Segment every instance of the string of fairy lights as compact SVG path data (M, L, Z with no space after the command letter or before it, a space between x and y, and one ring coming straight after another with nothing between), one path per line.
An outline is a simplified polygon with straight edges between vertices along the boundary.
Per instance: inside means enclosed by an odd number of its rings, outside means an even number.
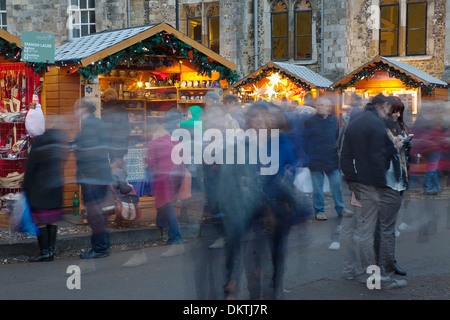
M427 85L422 82L417 81L410 76L381 61L379 61L362 69L362 70L354 74L347 82L339 83L335 88L335 89L343 91L350 87L354 86L358 82L362 80L373 76L377 72L382 71L387 72L390 77L398 79L406 86L412 88L417 88L421 87L423 94L427 95L431 95L436 87L436 85L432 84Z
M219 72L219 80L226 80L231 84L235 83L240 78L236 72L220 64L170 33L161 32L157 34L86 66L82 66L80 60L65 61L56 63L57 67L68 66L72 69L76 68L84 80L93 79L98 75L105 74L118 67L125 67L138 66L152 68L150 67L170 66L174 63L179 63L183 57L193 63L196 70L200 75L211 77L212 72ZM390 77L399 79L405 86L413 88L421 87L423 95L431 95L436 87L435 84L425 84L400 71L386 63L380 61L366 67L354 74L348 81L340 83L333 88L342 91L362 80L371 77L378 71L386 71ZM256 84L273 74L277 73L305 92L311 91L311 86L289 73L273 68L267 68L256 74L241 81L238 85L233 87L234 93L239 93L242 87L252 85L257 90ZM10 61L20 61L21 48L5 39L0 39L0 55ZM46 63L26 63L38 74L50 66ZM266 92L270 95L276 94L273 87L268 86Z

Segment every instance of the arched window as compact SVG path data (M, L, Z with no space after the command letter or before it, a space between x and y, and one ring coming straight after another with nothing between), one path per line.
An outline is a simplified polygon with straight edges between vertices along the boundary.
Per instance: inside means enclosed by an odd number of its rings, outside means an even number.
M187 35L194 40L200 43L202 43L202 14L201 5L193 5L191 6L185 6L187 21Z
M299 0L295 5L295 33L294 31L295 39L295 59L311 59L312 51L312 11L310 1L304 0Z
M213 51L220 54L220 25L219 8L219 4L213 4L207 9L208 31L208 47Z
M427 5L427 1L420 1L408 0L407 7L407 17L406 40L406 55L415 55L426 54L426 45Z
M288 60L288 10L286 5L284 1L277 1L272 5L271 20L271 27L272 31L271 35L272 39L272 59L275 61L284 60Z
M399 47L398 49L399 42L399 0L380 0L381 19L379 48L380 55L387 56L397 56L399 53Z

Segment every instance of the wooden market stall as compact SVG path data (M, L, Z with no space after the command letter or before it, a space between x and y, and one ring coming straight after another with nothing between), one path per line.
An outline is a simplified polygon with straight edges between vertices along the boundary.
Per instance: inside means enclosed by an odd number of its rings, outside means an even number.
M243 102L252 102L261 99L270 101L285 98L291 101L298 101L299 104L303 104L303 100L304 96L307 92L311 93L314 99L326 94L329 89L330 91L332 82L304 66L300 66L292 64L270 61L265 65L232 85L233 92L239 96Z
M332 86L340 96L339 103L339 108L343 109L349 106L352 94L358 94L363 100L368 101L374 96L380 93L397 96L405 103L405 111L404 116L408 126L414 122L422 103L426 101L447 101L448 97L448 85L444 82L416 68L405 62L390 58L379 56L376 57L340 80L332 84Z
M28 151L29 141L25 125L25 119L29 108L29 104L40 85L39 75L35 74L33 66L21 61L21 40L0 28L0 198L1 202L0 209L0 226L5 227L9 227L9 219L7 203L17 193L22 191L22 184Z
M129 151L126 157L129 181L134 184L139 195L143 194L147 177L145 170L146 146L149 126L154 121L160 121L168 109L176 109L183 113L191 105L204 105L204 97L207 92L214 91L222 98L230 89L230 84L238 79L235 65L214 52L181 33L167 24L162 23L152 25L101 32L85 36L63 45L55 50L55 63L45 75L44 88L47 112L63 115L67 118L69 136L74 137L79 130L79 121L73 118L73 105L79 97L87 96L96 100L99 118L103 91L109 87L115 88L128 111L131 125L131 139ZM71 198L78 187L75 180L76 165L72 154L65 168L66 187L64 195L65 206L71 206Z

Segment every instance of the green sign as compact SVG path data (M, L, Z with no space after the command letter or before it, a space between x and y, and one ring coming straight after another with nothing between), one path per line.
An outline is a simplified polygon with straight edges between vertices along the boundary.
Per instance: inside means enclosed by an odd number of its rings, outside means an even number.
M21 60L29 62L50 63L54 63L55 51L55 38L54 34L23 31L22 30L21 37L22 51L21 56Z

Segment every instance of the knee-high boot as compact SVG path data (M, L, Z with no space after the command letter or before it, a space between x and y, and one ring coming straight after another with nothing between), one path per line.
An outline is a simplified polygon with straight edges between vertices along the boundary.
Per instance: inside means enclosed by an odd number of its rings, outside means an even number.
M47 227L46 226L42 228L39 228L40 235L38 237L38 243L40 251L39 255L35 257L28 260L30 262L35 262L50 261L49 244L49 235Z
M57 230L57 226L55 225L47 225L48 233L49 252L50 257L50 261L53 261L54 257L55 246L56 242Z

